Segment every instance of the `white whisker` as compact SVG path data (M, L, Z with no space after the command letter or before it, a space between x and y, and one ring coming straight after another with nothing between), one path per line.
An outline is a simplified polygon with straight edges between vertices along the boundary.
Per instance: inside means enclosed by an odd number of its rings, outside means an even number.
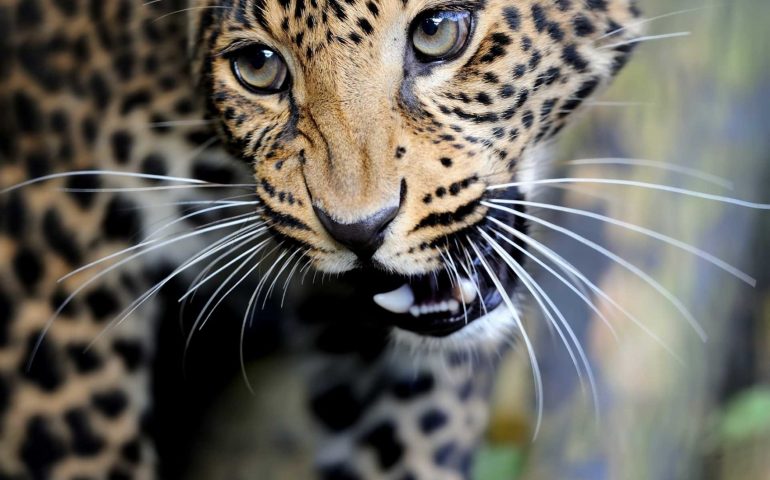
M734 190L734 183L721 177L694 169L678 165L658 161L642 159L620 158L596 158L594 159L581 159L564 162L568 165L584 166L589 165L618 165L639 166L659 169L679 173L691 177L699 179L730 190Z
M284 303L287 292L291 281L296 271L302 260L307 254L308 250L305 250L300 257L298 257L288 275L283 285L283 290L280 303L281 310L284 306Z
M589 279L572 264L563 257L542 243L528 236L523 234L514 228L491 216L490 220L505 230L521 240L531 246L544 255L552 262L560 268L570 273L580 279L584 284L617 310L622 313L625 317L646 334L667 352L672 358L676 359L679 363L683 363L682 359L657 335L648 328L637 318Z
M665 185L629 180L598 178L550 178L539 180L514 182L487 187L488 190L496 190L529 185L541 185L571 183L582 183L630 186L654 190L680 194L687 196L718 202L726 204L761 210L770 210L770 204L759 203L718 195L701 192Z
M263 300L262 307L264 309L268 300L269 299L276 284L281 275L290 264L295 255L301 251L296 249L284 262L282 266L276 273L272 282L270 286L266 292Z
M143 187L118 187L96 188L57 188L58 191L73 193L111 193L164 191L197 188L255 188L256 184L225 184L203 183L205 184L181 185L171 185Z
M578 282L576 277L570 273L573 282L571 282L565 278L544 262L524 248L520 246L515 242L508 238L501 232L493 228L490 230L507 243L521 252L530 259L553 276L572 291L601 319L603 323L608 329L616 341L619 339L616 331L609 320L606 317L595 305L590 299L587 292L583 287L582 283Z
M480 227L479 232L487 241L490 246L500 255L503 260L515 273L530 292L546 316L551 322L566 348L581 382L583 381L583 375L577 359L569 342L562 331L562 326L567 334L574 345L587 377L592 396L596 417L599 418L598 401L598 395L594 375L590 363L582 346L569 323L547 293L542 288L534 278L497 242ZM550 311L556 314L561 326L554 318Z
M190 284L195 288L188 288L188 293L192 293L188 298L179 298L180 305L179 318L180 330L184 331L183 318L184 320L184 312L187 304L193 300L199 286L198 283L204 277L221 261L252 241L260 237L260 228L266 227L243 227L236 232L215 243L213 246L224 243L222 240L227 241L227 250L218 256L202 269L194 278ZM228 242L227 237L232 237Z
M155 23L173 15L174 15L190 11L198 10L213 9L232 9L228 6L213 6L209 5L211 6L190 7L182 9L167 13L158 17L154 19L151 23Z
M516 216L519 216L552 229L570 237L609 258L633 273L648 284L670 302L681 314L691 326L704 343L708 338L702 327L678 298L662 285L639 268L605 248L594 242L565 228L534 216L492 203L484 201L482 204L487 207L507 212Z
M200 288L223 271L244 257L262 248L264 244L270 241L270 238L263 240L256 245L239 254L213 272L206 275L204 279L195 281L188 289L178 300L178 302L182 302L189 297L193 296ZM244 244L259 239L264 232L252 232ZM239 245L225 254L225 256L236 250L244 245Z
M228 290L217 299L220 291L227 287L231 279L250 263L252 259L264 249L268 242L264 241L259 248L252 253L232 272L228 276L215 291L208 300L197 317L191 329L191 334L196 330L201 331L221 303L242 283L259 267L264 257L254 263L239 280L234 283ZM209 308L213 302L213 307Z
M188 183L199 185L208 183L201 180L179 177L174 177L161 175L147 174L131 172L116 171L94 170L78 170L80 171L65 172L46 175L27 180L0 190L0 195L28 186L50 180L80 176L108 176L127 177L145 179L170 181Z
M177 120L154 122L150 123L149 126L154 128L163 127L189 126L210 125L216 123L216 120L194 119L188 120Z
M254 307L256 310L256 304L259 303L259 297L264 287L266 286L271 274L276 267L289 251L284 249L273 262L266 272L265 272L257 286L257 295L256 302ZM297 253L296 249L294 253ZM275 277L273 283L273 285L275 281ZM253 321L253 316L251 320Z
M300 284L304 285L305 278L308 272L309 272L312 265L312 261L313 261L312 257L309 257L308 260L304 266L300 269L300 274L301 272L302 276L300 280Z
M499 279L483 257L483 255L472 240L468 239L469 245L476 254L479 261L497 290L519 329L519 332L525 344L530 362L535 388L535 393L537 409L536 421L533 438L537 438L542 423L543 407L543 389L541 373L531 340L526 332L522 321L508 294L505 290Z
M472 271L472 273L464 264L459 265L462 267L469 279L471 279L478 298L480 299L483 314L486 315L489 313L486 305L484 297L476 280L474 279L478 278L478 273L474 263L470 257L469 253L463 245L463 250L466 261ZM467 236L465 240L469 240Z
M192 212L176 218L147 235L148 240L149 239L159 236L157 235L175 225L194 217L215 211L242 206L241 204L228 204L224 205L219 205L202 209L196 210ZM246 216L253 215L255 212L248 212L224 219L218 219L210 223L213 224ZM250 204L254 205L260 202L249 202L246 204Z
M151 250L201 234L238 224L242 224L253 220L249 218L231 222L232 225L221 225L179 236L157 245L150 249L136 253L97 273L74 291L65 300L49 321L51 323L66 305L80 292L87 286L108 273ZM89 343L87 349L90 349L98 339L102 337L108 330L117 326L134 311L148 298L179 273L216 252L216 249L205 254L199 254L179 267L161 282L132 303L125 311L131 309L128 312L120 315L119 320L114 320L98 334L96 338ZM48 323L41 336L45 334L50 325ZM150 295L146 294L151 291Z
M215 230L212 226L221 226L221 221L212 222L211 226L204 226L203 230L199 229L174 237L165 237L146 240L103 257L75 269L59 278L56 283L60 283L82 272L95 266L115 258L150 245L154 246L138 253L130 258L134 258L172 243L186 239L196 235L210 231ZM258 219L258 216L251 214L247 214L251 217L241 218L247 215L239 215L237 219L239 223L229 223L222 228ZM236 218L228 218L227 222L236 220ZM220 225L213 225L216 223Z
M687 13L690 13L712 8L716 7L716 5L709 5L700 7L684 9L652 17L646 18L642 20L630 23L622 27L617 28L595 39L594 43L608 37L615 35L628 29L637 27L658 20Z
M749 275L735 267L713 255L689 244L647 228L634 224L603 215L588 211L566 207L543 203L520 200L512 200L496 199L492 202L503 204L520 205L564 212L598 220L645 235L681 249L698 257L732 275L752 287L756 286L756 280Z
M452 272L456 279L455 285L460 285L461 280L461 276L453 259L451 253L447 251L447 256L448 264ZM465 299L465 295L460 295L461 304L463 309L465 324L469 323L467 307ZM472 282L474 280L468 279Z
M665 34L644 36L634 38L629 40L600 46L599 49L609 49L616 48L621 46L635 44L649 41L673 38L688 36L692 33L688 31L682 32L677 32Z

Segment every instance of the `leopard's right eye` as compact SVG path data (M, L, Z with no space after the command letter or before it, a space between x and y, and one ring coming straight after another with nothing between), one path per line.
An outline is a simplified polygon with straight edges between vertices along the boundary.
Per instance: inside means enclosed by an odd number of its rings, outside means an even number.
M278 53L266 46L260 44L242 48L231 54L231 64L234 75L243 86L254 93L263 94L271 94L280 92L288 88L289 80L288 69L285 62Z

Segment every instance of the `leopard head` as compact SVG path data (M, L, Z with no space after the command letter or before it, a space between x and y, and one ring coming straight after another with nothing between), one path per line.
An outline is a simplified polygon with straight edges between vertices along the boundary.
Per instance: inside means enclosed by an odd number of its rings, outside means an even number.
M494 322L498 329L515 325L510 315L491 315L510 305L519 277L507 259L520 264L525 243L509 234L511 242L489 242L505 226L525 235L527 223L523 218L489 209L489 198L522 198L532 193L525 181L545 174L534 152L566 125L573 112L612 78L626 62L640 22L632 0L211 0L194 1L191 43L196 73L223 140L233 154L252 166L262 214L282 246L299 251L322 273L365 272L361 285L376 317L390 326L422 336L445 337L472 325ZM489 187L512 182L518 185L494 190Z

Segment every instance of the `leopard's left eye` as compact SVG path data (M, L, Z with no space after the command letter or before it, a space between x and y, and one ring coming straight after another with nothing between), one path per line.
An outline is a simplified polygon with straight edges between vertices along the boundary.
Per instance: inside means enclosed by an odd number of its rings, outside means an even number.
M255 45L237 50L231 57L232 70L239 82L245 87L255 93L262 94L270 94L280 92L288 86L288 69L285 62L277 52L264 45Z
M467 11L427 11L417 17L412 24L411 31L411 40L416 53L421 60L430 62L449 59L457 55L465 46L469 36L471 21L471 14Z

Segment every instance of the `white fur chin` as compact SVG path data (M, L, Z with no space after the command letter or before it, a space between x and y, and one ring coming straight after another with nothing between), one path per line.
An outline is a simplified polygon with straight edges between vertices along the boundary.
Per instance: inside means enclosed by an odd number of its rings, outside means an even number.
M482 347L486 345L499 345L501 338L509 338L512 333L517 331L518 327L513 317L505 304L501 303L496 309L477 319L458 331L444 337L433 337L420 335L400 328L394 328L391 334L391 338L396 345L415 351L441 351L446 349L467 348L471 346Z

